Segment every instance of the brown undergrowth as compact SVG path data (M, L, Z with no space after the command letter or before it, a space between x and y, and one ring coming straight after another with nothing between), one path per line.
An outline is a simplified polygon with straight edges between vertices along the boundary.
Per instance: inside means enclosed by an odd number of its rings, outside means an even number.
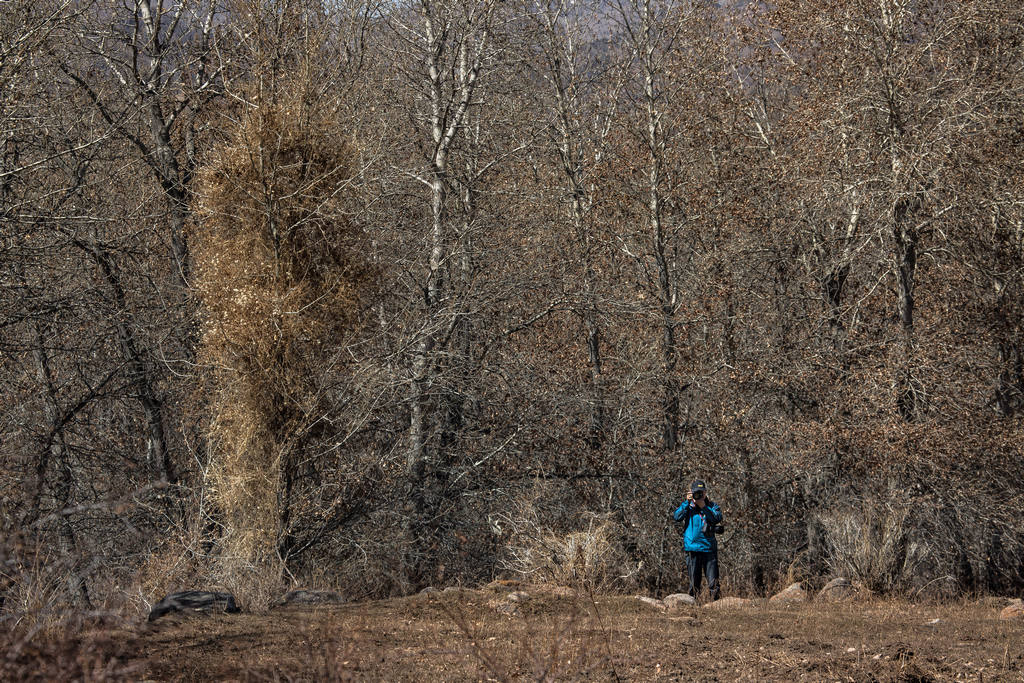
M181 681L218 680L273 681L328 680L693 680L843 680L864 681L1021 680L1024 676L1023 623L999 621L996 602L975 601L929 605L878 600L863 603L775 608L762 604L730 610L701 607L675 612L659 612L628 596L591 596L562 589L496 584L485 588L313 609L279 609L263 614L225 615L206 618L170 618L141 629L137 654L149 679ZM524 588L532 597L516 604L515 611L495 609L514 588Z
M28 620L7 620L0 629L0 681L88 681L92 682L137 681L148 664L137 657L136 632L123 627L124 619L108 616L80 615L59 617L39 618Z

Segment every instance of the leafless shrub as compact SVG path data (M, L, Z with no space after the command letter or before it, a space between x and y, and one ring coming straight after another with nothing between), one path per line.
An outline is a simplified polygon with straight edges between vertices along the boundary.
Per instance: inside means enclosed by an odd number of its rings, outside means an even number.
M109 611L75 610L75 592L84 590L81 569L70 556L56 556L44 546L27 540L31 531L38 529L39 523L31 528L7 535L0 544L0 680L19 681L81 680L96 681L121 681L138 680L138 665L132 661L132 636L115 632L122 618ZM66 511L49 516L60 518Z
M63 614L68 604L68 572L71 568L59 558L53 557L44 550L26 553L23 548L8 548L4 579L3 612L12 623L31 627L44 626Z
M330 586L352 599L372 598L407 595L415 589L402 569L405 549L402 544L402 538L392 531L398 523L394 515L373 515L367 522L353 526L352 530L336 541L336 547L331 549L327 562ZM310 578L315 578L316 573L308 572Z

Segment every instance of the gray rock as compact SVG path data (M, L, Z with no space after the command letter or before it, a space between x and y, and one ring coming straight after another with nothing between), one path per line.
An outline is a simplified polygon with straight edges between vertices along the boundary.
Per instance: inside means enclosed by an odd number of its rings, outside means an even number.
M279 604L284 605L301 605L324 604L342 604L346 602L346 599L338 593L332 591L310 590L297 590L289 592L284 596Z
M639 601L652 607L656 608L660 610L665 610L666 606L664 602L660 600L646 596L635 596Z
M523 591L517 591L509 593L506 597L506 600L512 603L520 603L528 601L531 599L531 596L527 593Z
M825 602L842 602L852 599L857 596L859 590L847 579L843 577L838 577L829 581L817 594L816 599Z
M161 617L173 612L192 613L210 613L214 612L237 613L241 611L238 607L233 594L223 592L195 591L184 591L170 594L154 606L148 616L148 621L152 622Z
M799 581L792 584L769 599L769 604L774 605L788 605L806 602L808 599L808 594Z
M419 593L419 595L424 595L424 596L441 594L442 591L433 586L429 586L422 589Z
M668 609L678 609L687 606L692 606L696 604L695 598L685 593L670 594L661 600Z

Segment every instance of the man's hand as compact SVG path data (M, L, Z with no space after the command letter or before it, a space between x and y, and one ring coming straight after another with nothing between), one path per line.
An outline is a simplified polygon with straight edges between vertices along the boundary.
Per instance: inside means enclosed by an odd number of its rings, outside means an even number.
M687 494L686 499L688 503L692 503L693 502L693 498L692 491L687 491Z

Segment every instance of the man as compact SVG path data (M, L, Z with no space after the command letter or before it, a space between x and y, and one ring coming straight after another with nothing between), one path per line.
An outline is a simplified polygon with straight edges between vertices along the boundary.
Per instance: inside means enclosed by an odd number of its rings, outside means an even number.
M674 520L684 525L684 549L686 553L689 582L689 595L696 598L701 588L702 576L706 576L711 600L716 600L720 597L716 529L722 523L724 518L717 504L707 498L705 481L697 479L692 483L686 499L673 514Z

